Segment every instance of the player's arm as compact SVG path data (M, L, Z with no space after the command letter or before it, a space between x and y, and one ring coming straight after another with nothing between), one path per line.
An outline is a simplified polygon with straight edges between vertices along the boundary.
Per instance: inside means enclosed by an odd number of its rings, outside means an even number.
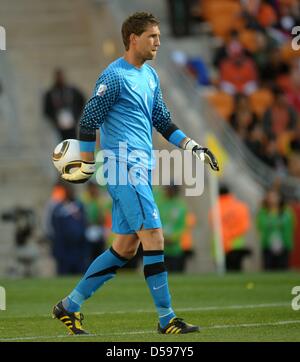
M93 162L94 162L94 150L89 152L87 151L83 151L80 152L81 158L82 161ZM96 129L95 150L96 148L96 150L100 148L100 134L99 129ZM80 143L80 147L82 151L83 141L82 140ZM90 148L94 148L94 143L92 143L92 147Z
M95 88L94 94L85 106L79 125L79 134L81 161L81 166L78 170L71 174L63 174L62 176L65 180L79 183L87 181L92 176L95 171L95 163L94 156L97 140L97 132L99 140L99 128L106 118L109 111L119 97L120 89L120 78L118 74L112 73L106 73L101 76Z
M217 161L214 155L208 148L201 146L195 141L184 134L171 120L170 112L169 111L163 100L162 95L160 88L158 88L155 100L154 105L152 116L153 120L153 124L157 131L172 144L185 150L191 151L197 158L209 163L210 167L215 171L219 171L219 166Z
M98 128L96 131L96 150L99 150L100 148L100 133Z

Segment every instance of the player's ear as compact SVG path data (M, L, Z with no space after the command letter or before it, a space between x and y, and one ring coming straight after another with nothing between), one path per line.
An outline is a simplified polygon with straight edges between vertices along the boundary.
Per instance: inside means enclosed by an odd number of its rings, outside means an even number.
M138 36L135 34L133 33L131 34L129 40L130 38L130 44L135 45L136 45Z

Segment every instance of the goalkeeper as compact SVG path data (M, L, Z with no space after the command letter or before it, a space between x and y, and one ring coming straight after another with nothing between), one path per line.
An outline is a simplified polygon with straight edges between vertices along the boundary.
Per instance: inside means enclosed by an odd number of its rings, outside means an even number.
M145 164L148 178L146 183L135 186L131 183L113 185L108 182L108 190L113 200L113 219L112 228L116 236L111 248L107 250L95 259L72 292L53 308L53 316L63 322L71 334L85 334L82 323L81 305L98 289L106 282L114 277L118 269L134 256L141 241L143 250L144 275L158 313L158 332L164 334L180 334L199 331L199 327L187 323L176 315L172 308L167 273L164 262L164 239L158 210L153 197L151 184L152 156L152 126L171 143L183 149L191 151L197 157L204 157L214 171L219 169L217 161L209 150L200 146L197 142L187 137L171 120L170 114L163 100L158 75L145 61L154 59L160 45L159 21L151 14L142 12L132 15L123 22L122 35L125 48L124 56L111 63L98 78L93 95L86 105L80 123L79 137L82 161L80 169L71 174L62 174L63 179L73 182L83 182L89 179L95 171L94 153L96 142L96 130L100 128L101 147L115 154L118 172L123 172L125 163L130 166L123 154L118 152L120 142L126 143L128 152L138 150L146 154L151 161Z

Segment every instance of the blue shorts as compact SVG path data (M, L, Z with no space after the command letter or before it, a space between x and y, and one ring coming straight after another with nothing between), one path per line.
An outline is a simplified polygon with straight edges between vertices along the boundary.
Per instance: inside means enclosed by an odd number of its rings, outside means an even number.
M146 170L143 179L143 183L132 184L130 174L128 174L126 164L124 164L122 168L118 162L117 164L117 175L122 173L123 180L127 180L126 185L118 183L118 176L116 184L111 184L108 180L107 189L113 200L112 213L112 231L119 234L133 234L142 229L161 228L161 222L159 212L153 196L151 181L151 170Z

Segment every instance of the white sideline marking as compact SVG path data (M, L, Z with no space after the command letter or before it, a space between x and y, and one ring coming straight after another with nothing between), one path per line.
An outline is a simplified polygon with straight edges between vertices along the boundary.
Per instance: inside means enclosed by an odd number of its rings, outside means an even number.
M179 308L175 308L176 312L183 312L204 311L230 310L239 309L248 309L259 308L282 307L290 307L290 303L284 302L278 303L271 303L257 304L241 305L219 306L195 307ZM93 312L83 313L86 315L96 315L119 314L126 314L149 313L156 313L154 309L140 309L136 310L129 310L105 311ZM22 318L28 318L35 317L38 315L26 315ZM50 313L48 314L43 314L39 316L43 317L49 317ZM8 317L12 319L12 316Z
M203 329L221 329L226 328L245 327L249 328L250 327L272 326L285 325L292 324L296 324L300 323L300 320L289 320L285 321L272 322L262 323L254 323L246 324L248 323L236 325L216 325L208 327L204 327Z
M260 308L279 307L290 306L290 303L267 303L263 304L256 304L242 305L220 306L195 307L187 308L175 308L176 312L201 311L208 311L232 309L245 309ZM93 312L87 314L94 315L115 314L144 313L155 313L155 310L148 310L138 309L140 310L130 311L109 311Z
M75 338L79 337L83 337L87 338L91 337L104 336L108 337L111 336L115 336L143 334L157 334L152 330L147 331L145 330L143 331L120 332L116 333L98 334L94 334L75 336L66 335L46 336L38 336L22 337L8 338L0 339L1 342L9 341L26 340L51 339L62 338L76 337ZM253 327L274 326L283 325L296 324L300 324L300 320L288 320L284 321L273 322L263 323L256 323L244 324L222 325L215 325L201 328L200 331L211 329L220 329L239 328L244 327L249 328Z
M196 307L184 308L175 308L176 312L203 311L225 310L244 309L260 308L281 307L289 307L290 303L283 302L279 303L271 303L257 304L241 305L219 306ZM86 315L96 315L119 314L126 314L149 313L155 313L155 309L139 309L137 310L131 310L127 311L123 310L111 311L105 311L95 312L83 313ZM48 317L50 314L43 314L42 317ZM30 317L29 315L24 317Z

